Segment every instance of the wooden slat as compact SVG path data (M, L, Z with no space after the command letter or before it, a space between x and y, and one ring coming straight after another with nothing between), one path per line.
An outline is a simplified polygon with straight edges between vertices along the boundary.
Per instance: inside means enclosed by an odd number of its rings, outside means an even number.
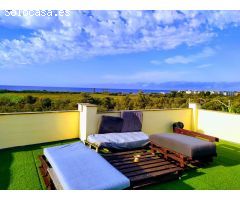
M127 155L131 153L145 152L148 150L143 149L145 150L135 150L123 152L115 153L103 154L104 157L113 156L123 155Z
M167 161L163 162L159 162L150 164L146 164L141 166L136 166L123 169L119 169L122 173L126 173L136 171L140 171L138 170L153 168L154 166L154 168L165 165L169 165L169 162Z
M160 163L166 160L160 159L152 159L154 160L150 160L139 162L133 163L127 164L129 165L117 166L117 167L119 170L132 167L138 166L142 166L147 164Z
M126 176L132 178L130 177L137 176L143 174L147 174L151 172L156 172L168 169L175 168L176 166L177 165L169 164L171 165L166 165L152 168L142 169L141 169L137 171L125 173L123 174L126 175Z
M123 158L117 159L117 158L112 160L112 159L107 160L112 163L118 163L119 161L122 162L129 161L133 161L134 160L134 156L131 157L122 159ZM150 157L156 158L156 156L151 154L147 155L144 155L140 157L139 156L139 160L142 160L146 158L152 158Z
M108 160L115 160L119 159L132 158L136 155L134 154L130 153L132 154L128 154L116 156L105 156L107 157L103 156L103 157ZM143 157L147 155L152 155L152 153L150 152L139 152L138 155L141 155L139 156Z
M132 161L134 160L129 160L131 161L120 162L122 161L111 163L110 161L111 164L117 167L118 166L127 165L135 162ZM155 157L151 157L139 159L139 162L142 162L152 160L156 160L160 158L156 156Z
M130 180L132 182L142 181L142 180L154 178L165 175L180 171L182 170L182 168L176 167L174 168L168 169L160 171L154 172L152 172L136 176L131 177Z
M215 137L209 135L196 132L184 129L176 128L174 130L175 134L176 133L185 135L195 137L200 137L198 138L209 140L211 142L219 142L219 138Z

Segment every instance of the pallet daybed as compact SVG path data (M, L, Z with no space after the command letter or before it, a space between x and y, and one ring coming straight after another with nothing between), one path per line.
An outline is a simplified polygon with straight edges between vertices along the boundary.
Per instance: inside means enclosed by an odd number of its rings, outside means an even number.
M207 162L211 161L214 155L213 155L199 159L189 156L187 156L182 153L169 148L164 147L158 144L151 140L150 148L148 147L133 150L129 150L121 152L105 153L100 153L101 156L116 169L129 179L131 185L126 189L135 189L140 188L147 185L164 182L179 178L184 170L185 170L188 164L192 164L200 162ZM41 162L40 171L44 181L47 189L63 189L51 165L47 160L46 156L43 155L39 157ZM220 140L218 138L195 132L179 128L174 128L174 132L178 135L191 136L191 138L200 138L207 141L212 142L217 142ZM93 144L85 143L94 148L98 151L99 146L94 146Z
M202 163L211 162L214 156L217 156L216 152L209 155L210 156L204 155L206 156L196 157L188 156L180 151L174 150L174 148L164 146L164 145L158 143L155 136L152 136L150 147L153 154L155 153L159 153L163 155L163 156L166 160L171 159L176 161L180 164L178 165L183 168L190 164ZM194 143L199 142L196 140L198 140L203 143L203 140L209 141L207 142L210 143L218 142L219 140L218 138L204 134L199 133L179 128L174 128L174 133L176 133L184 136L189 136L192 138L196 138L194 142ZM181 141L182 146L186 146L190 145L187 142ZM188 139L187 137L185 138L182 139ZM168 134L169 136L172 134ZM199 145L197 148L199 149Z
M143 150L138 150L116 153L102 154L103 157L112 165L123 174L130 180L130 187L126 189L137 189L147 185L164 182L172 180L177 179L181 176L181 173L184 169L180 167L173 161L167 161L164 159L153 154L146 149L141 149ZM62 189L61 185L54 172L51 165L48 161L46 157L43 155L39 157L41 162L40 171L47 189L53 190L56 189Z

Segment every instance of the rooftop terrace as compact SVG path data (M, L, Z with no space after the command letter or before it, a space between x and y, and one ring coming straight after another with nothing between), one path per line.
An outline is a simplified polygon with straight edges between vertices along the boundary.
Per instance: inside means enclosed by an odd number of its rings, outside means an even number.
M231 142L221 141L217 146L218 157L209 165L196 169L190 169L184 172L182 179L161 184L154 185L143 188L148 190L157 189L191 190L194 189L204 190L235 189L240 189L240 145ZM40 190L45 188L42 178L38 169L39 164L38 156L42 154L43 148L72 142L78 140L67 140L63 141L20 147L2 150L0 152L1 163L0 168L0 189L4 190L8 189L13 190Z
M25 189L46 189L38 169L40 163L38 158L43 152L43 148L62 144L85 139L91 133L97 132L99 118L103 115L119 116L119 112L103 113L98 113L96 106L91 105L80 104L78 111L45 112L37 113L18 113L0 114L0 189L16 189L20 190ZM178 121L182 121L187 129L209 134L220 138L220 142L217 145L217 151L218 155L211 164L198 168L193 168L185 171L182 179L162 184L145 187L144 189L240 189L240 134L236 127L240 124L240 115L202 110L197 105L193 104L187 109L151 110L143 110L143 131L148 134L157 133L172 132L171 123Z

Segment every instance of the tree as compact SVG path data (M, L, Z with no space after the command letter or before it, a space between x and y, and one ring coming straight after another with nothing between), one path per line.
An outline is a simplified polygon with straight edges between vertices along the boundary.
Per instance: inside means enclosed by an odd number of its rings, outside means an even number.
M150 98L146 96L143 92L139 92L136 99L134 103L136 109L145 109L149 102L150 102Z
M115 108L117 110L132 110L133 108L133 104L132 100L129 95L126 95L117 100Z
M30 104L34 104L37 100L37 98L30 95L29 95L26 97L25 98L26 103Z
M133 108L133 103L129 95L127 95L123 97L123 102L122 102L124 109L128 110L132 110Z
M42 103L42 107L45 109L49 109L51 107L52 103L51 99L49 98L43 98L41 102Z
M101 104L103 108L103 109L108 110L113 110L116 104L113 98L108 97L104 97L106 98L103 98Z

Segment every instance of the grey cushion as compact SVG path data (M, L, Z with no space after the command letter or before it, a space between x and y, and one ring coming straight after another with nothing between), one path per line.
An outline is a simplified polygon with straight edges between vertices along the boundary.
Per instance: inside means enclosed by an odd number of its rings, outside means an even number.
M121 111L121 116L123 119L124 120L122 130L121 132L134 132L141 131L142 127L143 113L140 111L123 111L122 113Z
M89 141L88 142L96 144L100 146L100 147L104 147L114 149L124 150L127 149L133 149L142 147L146 146L149 142L149 136L146 134L142 132L128 132L124 133L113 133L101 134L97 134L89 135L87 139Z
M186 156L191 157L194 159L200 159L202 158L216 156L216 145L213 143L203 140L189 136L173 133L165 133L163 134L156 134L150 135L150 141L159 146L167 148L174 151L182 154Z
M123 119L120 117L106 116L102 116L101 124L100 125L99 132L98 132L99 134L112 133L117 133L121 132L123 125Z

